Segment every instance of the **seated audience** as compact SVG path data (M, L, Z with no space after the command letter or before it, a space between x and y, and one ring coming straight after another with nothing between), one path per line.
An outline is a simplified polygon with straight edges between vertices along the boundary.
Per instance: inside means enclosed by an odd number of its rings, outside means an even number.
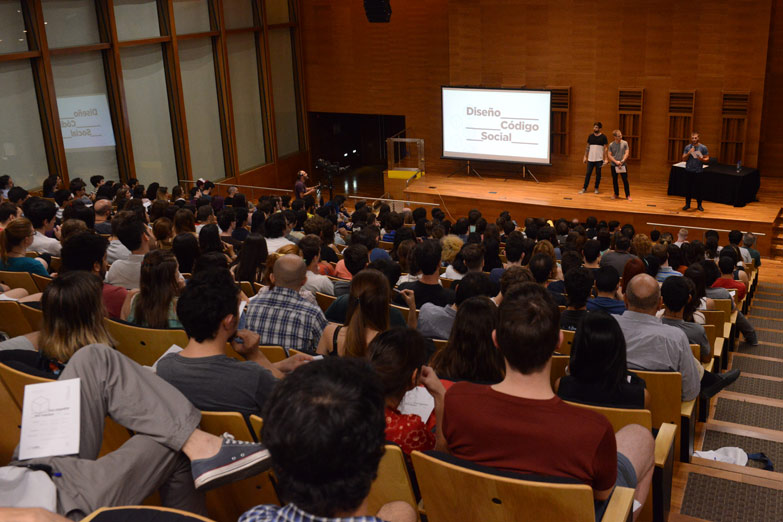
M386 428L386 440L399 446L407 456L414 450L425 451L434 449L436 444L436 435L442 441L443 400L446 390L433 369L426 366L427 352L424 338L416 330L396 328L382 333L373 340L369 348L369 357L373 368L379 376L384 391ZM420 384L424 386L434 399L434 410L426 423L418 414L405 414L400 412L399 406L406 393Z
M309 290L314 293L319 292L328 295L335 295L334 285L331 279L324 275L320 274L319 266L321 259L322 246L320 237L316 235L311 234L305 236L300 240L298 245L307 269L307 281L303 288Z
M277 380L311 358L302 353L272 364L259 349L259 335L243 329L237 332L239 299L239 289L228 271L223 269L210 269L194 275L189 281L177 303L177 313L189 339L188 343L181 351L164 356L156 363L157 374L175 387L199 409L207 411L237 411L247 416L261 413L268 397ZM247 361L240 361L225 354L227 342Z
M279 212L271 215L266 221L264 225L264 235L266 239L268 252L273 253L283 246L295 244L284 237L291 231L283 213Z
M22 209L11 203L7 201L0 203L0 231L6 227L10 222L19 217L22 217Z
M306 267L299 256L288 254L281 257L275 262L271 276L274 287L251 298L240 320L240 329L248 329L259 334L261 344L282 346L285 350L294 349L309 353L314 353L327 322L320 308L302 297L299 292L306 280Z
M619 275L624 273L626 263L630 260L635 258L636 256L628 252L631 245L631 240L626 236L621 234L616 237L614 250L606 253L601 256L600 266L613 266Z
M698 344L700 348L700 361L708 362L712 359L711 347L703 326L692 321L694 311L696 307L696 286L687 276L682 278L668 278L661 287L661 295L664 307L664 312L661 318L663 324L677 327L684 331L690 344Z
M134 214L129 211L120 211L111 219L111 233L112 237L107 250L107 262L111 264L118 260L126 260L131 253L120 241L117 237L117 231L122 220Z
M25 209L25 216L29 218L35 230L35 234L32 243L28 246L28 251L43 254L49 254L55 256L60 256L61 246L59 239L59 227L55 229L56 221L56 207L54 203L48 200L41 198L30 198L29 204ZM57 237L49 237L47 234L55 235Z
M656 275L656 279L659 283L663 283L668 277L675 276L682 276L682 274L675 269L679 267L670 266L668 254L668 245L666 244L656 243L652 248L652 255L658 259L659 267Z
M732 311L736 309L735 301L727 289L719 286L713 286L716 281L721 277L721 273L717 264L711 260L705 259L700 263L704 271L705 292L709 305L709 300L713 300L724 299L730 301ZM741 311L737 310L736 323L737 330L743 335L745 342L752 346L756 346L759 344L757 334L753 326Z
M462 302L474 296L480 296L492 297L495 293L495 288L486 273L480 272L470 272L460 281L455 292L455 299L453 304L438 306L432 303L424 303L418 315L418 331L426 337L437 339L449 339L458 309Z
M553 393L550 383L551 356L561 341L559 311L550 294L539 284L526 283L514 288L500 305L498 325L492 338L505 359L506 373L503 381L492 386L463 382L454 384L445 396L443 431L450 453L456 457L505 471L574 478L592 487L599 514L616 485L636 488L635 497L642 505L647 498L653 471L653 439L649 430L637 425L626 426L615 434L609 421L598 413L566 404Z
M620 294L620 277L616 270L611 266L604 266L594 271L595 283L597 297L587 300L587 310L591 312L593 311L602 310L608 313L620 315L625 311L625 306L624 301L617 298Z
M130 323L143 327L160 329L171 328L183 328L177 317L176 308L177 299L185 282L179 272L176 257L171 251L157 249L146 254L141 265L139 289L129 291L123 305L121 318Z
M512 266L507 269L500 278L500 292L491 300L498 306L502 302L503 296L513 285L526 282L535 282L535 279L529 269L525 266Z
M116 232L119 242L132 253L125 259L118 259L113 262L106 275L106 283L130 289L139 288L141 264L145 256L150 250L150 234L146 224L133 213L120 220Z
M260 234L250 234L245 241L236 260L231 268L237 281L247 281L253 283L260 283L264 276L268 254L266 242L265 238Z
M153 235L156 241L158 248L171 250L174 236L173 235L173 223L168 217L160 217L153 222L152 229Z
M107 260L107 254L108 240L93 232L85 231L76 234L69 238L63 245L61 253L61 273L76 271L85 271L95 275L104 281L108 269ZM103 282L102 289L103 302L107 315L113 319L121 318L122 310L128 291L122 287Z
M384 395L381 383L367 362L354 359L330 358L301 366L273 390L264 413L264 426L260 435L272 456L277 491L284 506L268 505L257 506L240 517L239 522L327 521L332 522L415 522L418 518L413 508L404 502L393 502L382 507L375 518L367 513L366 501L383 455L385 440Z
M566 273L565 278L566 299L567 305L565 310L561 313L560 320L560 328L564 330L576 331L583 318L587 313L586 305L594 284L594 279L590 269L583 267L577 267L570 270Z
M569 374L561 378L556 386L559 397L569 401L616 408L646 408L649 403L649 394L646 389L644 380L627 370L625 338L622 331L616 320L604 311L600 310L586 315L575 335L569 361ZM610 265L606 269L615 270Z
M456 235L447 235L439 240L442 248L441 261L441 266L448 266L452 264L465 242ZM414 244L417 242L413 239Z
M553 270L554 262L552 257L544 253L538 253L533 255L528 266L537 284L548 290L557 305L562 306L566 305L566 298L562 293L549 289L547 283Z
M337 276L343 280L333 282L334 295L339 296L347 294L350 288L350 282L353 277L366 267L369 261L369 251L363 244L357 243L353 243L343 251L342 267L343 271L336 271Z
M27 272L45 277L49 276L46 262L40 258L30 258L25 255L33 241L35 232L29 218L17 218L10 222L0 233L0 271Z
M496 284L500 282L500 279L505 270L513 266L522 266L523 261L527 261L525 258L525 239L522 233L517 231L511 231L506 239L505 252L507 261L502 268L495 268L490 271L490 278L492 282Z
M697 397L710 398L737 379L740 373L736 368L721 375L705 371L701 364L693 357L687 336L681 329L663 324L656 314L661 304L660 287L654 278L646 274L639 274L629 282L625 296L627 310L616 318L623 331L626 342L628 368L649 371L673 371L682 373L682 401L689 401Z
M174 216L173 223L175 235L179 235L185 233L190 233L196 235L197 231L196 232L195 216L190 210L184 208L177 210Z
M485 253L483 245L475 243L470 243L464 245L455 259L455 262L447 267L442 277L447 279L460 280L468 273L473 272L482 272L484 265L484 257Z
M413 254L416 265L422 272L421 280L400 285L399 290L409 289L414 291L416 308L420 309L425 303L432 303L438 306L444 306L454 301L454 292L450 289L443 288L440 284L439 277L439 267L441 256L441 248L439 242L435 240L425 240L414 247ZM397 297L396 302L404 306L406 304L401 297Z
M746 232L743 237L743 246L747 249L750 256L752 260L756 267L761 266L761 259L760 252L753 248L756 242L756 238L754 234L750 232Z
M200 256L200 252L198 240L194 234L185 232L177 235L172 242L172 250L177 260L180 272L183 273L192 273L194 270L194 265L196 261Z
M747 288L745 284L739 281L734 278L735 262L731 256L727 255L720 255L718 262L718 267L721 274L719 278L715 280L711 286L714 288L722 288L735 291L734 299L735 303L739 304L745 296L747 292Z
M590 270L595 274L595 271L600 267L601 255L601 243L596 239L593 239L586 241L583 247L583 253L584 267Z
M489 299L483 296L476 296L464 300L460 305L446 346L434 354L431 365L442 381L468 381L480 383L498 383L504 378L505 366L502 356L493 343L492 334L497 325L497 306Z

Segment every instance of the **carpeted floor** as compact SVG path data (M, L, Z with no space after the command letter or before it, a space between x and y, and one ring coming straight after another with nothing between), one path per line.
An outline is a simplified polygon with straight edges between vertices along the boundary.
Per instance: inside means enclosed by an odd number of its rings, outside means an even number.
M783 382L757 378L742 375L731 385L725 390L728 391L745 394L774 399L783 400Z
M754 298L753 303L753 309L751 310L751 314L757 307L768 308L772 308L778 310L783 309L783 299L773 300L768 300L765 293L764 297L758 297Z
M757 346L752 346L744 342L741 342L738 347L737 351L744 354L781 359L783 362L783 346L778 346L767 344L760 344ZM769 342L767 341L760 341L763 342Z
M760 318L751 318L750 321L756 330L758 339L759 341L779 344L783 344L783 331L778 332L763 330L759 328L770 328L783 330L783 322L781 326L776 328L775 325L771 325L772 321L767 320L763 320Z
M724 479L695 473L689 473L681 510L681 514L687 515L716 522L759 521L766 521L783 520L783 491Z
M704 450L714 450L724 447L738 447L743 449L747 453L763 453L771 460L776 472L783 468L783 443L750 437L713 430L705 430L704 442L702 448ZM756 468L763 469L763 464L757 461L749 460L747 466Z
M778 377L783 377L783 362L778 362L741 356L735 356L732 360L732 369L739 369L744 373L763 375Z
M759 317L775 319L781 319L781 310L769 310L760 308L760 303L759 306L754 306L750 312L753 317ZM773 321L774 323L778 323L779 328L783 329L783 322L779 321Z
M763 301L773 301L778 302L783 301L783 296L779 293L768 293L757 292L754 295L754 304L759 303Z
M783 408L767 405L749 402L723 398L718 398L717 405L715 411L715 420L756 427L775 430L783 430Z

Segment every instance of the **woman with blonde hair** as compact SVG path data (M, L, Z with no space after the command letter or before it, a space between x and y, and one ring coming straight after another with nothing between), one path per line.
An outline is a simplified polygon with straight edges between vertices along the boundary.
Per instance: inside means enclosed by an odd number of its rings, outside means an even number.
M185 281L179 273L177 259L171 250L158 249L147 253L142 261L140 275L140 289L129 291L122 309L121 318L133 324L144 327L161 329L170 328L183 328L176 315L176 303Z
M442 250L441 257L441 261L443 266L451 265L462 247L464 243L458 236L451 234L443 237L440 241Z
M631 242L631 252L644 261L652 252L652 243L648 236L640 233L634 236Z
M49 277L46 263L43 259L26 257L26 253L33 241L35 231L30 220L26 218L17 218L10 222L0 233L0 271L27 272L45 277Z
M319 354L331 356L337 355L342 356L367 357L369 343L380 333L389 329L389 317L391 298L391 289L387 278L381 271L373 269L364 269L355 275L351 282L345 326L331 323L326 326L316 351ZM412 311L416 309L412 291L406 289L403 293Z

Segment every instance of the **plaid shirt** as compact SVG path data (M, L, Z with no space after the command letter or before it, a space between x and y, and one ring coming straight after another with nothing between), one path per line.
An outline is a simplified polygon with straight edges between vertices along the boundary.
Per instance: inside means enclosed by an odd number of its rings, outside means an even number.
M257 506L248 511L241 516L238 522L384 522L380 519L373 516L364 516L345 518L330 518L315 516L303 511L291 503L283 507L271 505L265 505Z
M240 320L239 328L252 330L260 334L260 345L275 345L282 346L285 350L294 349L314 354L319 340L327 322L320 308L301 297L298 292L286 288L276 287L267 292L260 293L251 299Z

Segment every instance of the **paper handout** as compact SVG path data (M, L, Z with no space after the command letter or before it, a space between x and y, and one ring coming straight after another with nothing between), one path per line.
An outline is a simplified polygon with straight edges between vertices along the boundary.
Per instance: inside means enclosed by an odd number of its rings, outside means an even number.
M434 399L424 386L417 386L405 394L398 408L401 413L406 414L417 414L426 424L434 408Z
M80 378L53 382L27 385L25 389L23 405L21 435L19 453L20 460L53 456L78 454L80 437Z

